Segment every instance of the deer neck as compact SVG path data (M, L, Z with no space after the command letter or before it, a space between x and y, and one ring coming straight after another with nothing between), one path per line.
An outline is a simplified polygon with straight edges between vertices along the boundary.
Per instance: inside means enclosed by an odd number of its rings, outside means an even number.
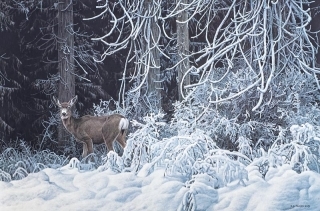
M74 130L74 128L75 118L71 116L72 117L70 117L66 119L62 119L63 124L66 129L71 133L73 134Z

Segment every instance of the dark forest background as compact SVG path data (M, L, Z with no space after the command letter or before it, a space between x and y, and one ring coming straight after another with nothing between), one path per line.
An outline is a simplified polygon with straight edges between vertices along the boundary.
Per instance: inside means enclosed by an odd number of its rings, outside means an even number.
M43 137L45 122L57 112L51 100L53 95L57 95L59 78L58 73L58 48L57 25L58 21L56 1L20 1L21 5L14 1L5 1L0 4L1 19L0 42L0 64L1 68L0 97L0 132L0 139L4 142L8 142L22 139L35 147ZM108 100L112 98L117 100L124 63L121 53L106 58L103 62L97 63L93 59L103 52L103 45L90 39L103 34L109 22L103 19L91 21L83 21L83 18L96 15L96 1L85 0L73 2L74 10L74 27L75 57L77 61L75 65L76 79L76 94L80 97L77 106L77 112L83 115L92 113L93 104L99 104L100 99Z
M0 139L4 146L14 142L18 139L22 139L35 148L47 148L54 149L57 143L49 140L43 143L44 137L48 127L57 117L57 110L52 101L52 96L58 96L58 89L60 81L58 51L60 39L58 35L59 9L58 2L54 0L42 1L0 1ZM76 111L76 115L94 114L93 105L107 100L114 99L114 103L107 104L111 111L117 108L116 101L123 101L118 97L121 89L124 70L127 77L125 82L126 86L124 92L135 86L136 80L130 80L130 76L134 74L135 60L127 61L130 45L114 54L107 55L100 63L94 60L101 60L101 55L108 48L100 42L91 39L107 34L112 26L111 17L107 15L91 20L84 20L98 15L101 11L95 7L100 4L90 0L75 0L69 2L73 4L73 22L74 54L75 93L79 98ZM174 108L173 103L180 99L178 81L179 77L173 63L177 60L174 47L177 41L168 39L163 36L159 42L167 47L163 50L169 52L170 58L160 55L161 66L159 71L162 88L159 92L162 99L159 105L166 115L167 121L172 117ZM208 37L202 34L197 35L197 20L189 24L190 49L203 49ZM312 21L308 26L314 32L320 31L320 18L318 10L320 1L312 3L311 8ZM223 18L223 12L208 25L209 37L214 35ZM175 18L167 18L166 28L162 30L169 34L177 34L177 28ZM164 18L170 13L170 9L174 8L175 2L161 1L163 10L161 14ZM203 61L195 62L199 56L190 57L190 62L196 67L202 66ZM57 138L57 124L50 128L51 136ZM108 37L109 41L116 40L120 34L115 34ZM311 42L317 42L319 33L312 33L314 40ZM320 55L319 50L315 56L316 62L320 62ZM190 81L192 83L198 80L198 76L191 76ZM121 16L123 11L114 9L114 14ZM111 6L116 5L117 1L108 1ZM195 16L192 18L202 20L201 14ZM225 66L221 61L217 66Z

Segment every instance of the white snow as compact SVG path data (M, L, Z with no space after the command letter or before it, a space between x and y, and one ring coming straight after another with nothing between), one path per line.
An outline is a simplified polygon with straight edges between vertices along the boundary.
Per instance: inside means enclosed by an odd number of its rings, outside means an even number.
M205 174L198 175L194 182L186 187L184 178L179 176L164 176L164 169L158 167L154 172L147 176L138 176L130 172L116 174L108 170L104 171L95 170L91 171L80 171L76 168L65 167L58 169L45 169L40 172L31 174L22 180L7 182L0 182L0 211L25 210L89 210L123 210L127 211L142 210L176 210L181 207L186 192L193 193L195 204L195 210L257 210L261 211L266 210L320 210L320 175L311 171L304 172L298 174L288 165L276 168L271 168L263 180L256 166L248 166L249 179L244 186L235 181L222 188L214 189L214 182L211 177Z

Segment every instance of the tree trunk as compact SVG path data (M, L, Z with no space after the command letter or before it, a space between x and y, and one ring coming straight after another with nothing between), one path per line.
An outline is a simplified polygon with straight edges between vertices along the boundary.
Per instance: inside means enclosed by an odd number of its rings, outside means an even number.
M177 67L178 75L178 82L177 80L178 88L178 97L179 101L183 100L182 92L184 94L186 93L184 88L185 86L190 84L190 76L188 75L183 78L186 72L190 67L189 58L188 59L189 51L189 46L190 44L189 37L188 22L185 21L188 19L188 14L186 10L182 10L182 11L177 17L177 24L176 22L177 28L177 37L178 61L179 63ZM179 9L179 10L184 8L184 4L188 4L187 0L181 0L183 1L178 0L180 1Z
M157 108L160 109L161 109L161 92L160 73L160 57L159 53L156 48L153 48L150 53L150 57L151 65L154 66L149 69L149 73L147 81L148 81L148 94L152 94L157 101ZM151 27L151 32L152 34L157 36L160 33L157 27L155 22L152 22Z
M73 5L72 0L68 1L60 1L58 5L58 62L59 60L58 68L60 79L58 86L58 99L62 102L68 102L75 94L75 86L74 63L74 38L72 33L73 29ZM70 134L65 130L62 124L58 128L58 142L59 146L63 146L68 139L70 138Z
M311 23L311 31L314 32L319 32L313 36L316 42L318 42L315 44L319 45L319 41L320 41L318 37L319 37L320 33L319 34L320 28L320 23L319 25L320 15L320 11L319 13L320 7L320 2L319 0L317 1L313 1L310 6L311 10L311 15L312 19L310 25ZM316 61L317 67L320 67L320 51L319 49L316 55Z
M153 18L148 18L150 19L146 22L149 23L150 31L149 29L146 36L145 47L145 51L149 51L150 49L149 55L147 55L148 59L149 67L145 67L150 69L147 78L147 90L148 88L147 94L148 96L152 96L154 100L154 102L149 102L153 104L154 104L155 109L161 109L161 93L160 72L160 56L158 50L153 46L159 44L157 43L153 43L159 40L158 39L160 35L160 31L157 24L155 19ZM148 11L150 11L152 1L145 1L144 6L144 8Z

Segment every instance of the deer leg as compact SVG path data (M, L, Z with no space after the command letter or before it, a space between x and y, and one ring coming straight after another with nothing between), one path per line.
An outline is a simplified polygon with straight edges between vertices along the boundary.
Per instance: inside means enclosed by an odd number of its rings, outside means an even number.
M89 154L93 153L93 143L91 139L89 140L91 141L87 142L88 150L88 154Z
M88 153L88 148L86 143L85 142L81 142L83 143L83 149L82 158L86 157Z
M126 130L122 131L124 132L120 132L117 138L118 143L120 144L123 149L126 147L126 139L125 141L126 137Z
M83 152L82 156L83 158L87 156L89 154L93 153L93 143L91 139L92 138L86 137L88 138L84 138L82 139L83 147Z
M108 142L106 143L107 149L107 154L109 151L113 151L113 142Z
M113 132L109 132L108 134L103 134L103 136L105 143L107 147L107 152L112 151L113 151L113 143L117 136L117 134Z

